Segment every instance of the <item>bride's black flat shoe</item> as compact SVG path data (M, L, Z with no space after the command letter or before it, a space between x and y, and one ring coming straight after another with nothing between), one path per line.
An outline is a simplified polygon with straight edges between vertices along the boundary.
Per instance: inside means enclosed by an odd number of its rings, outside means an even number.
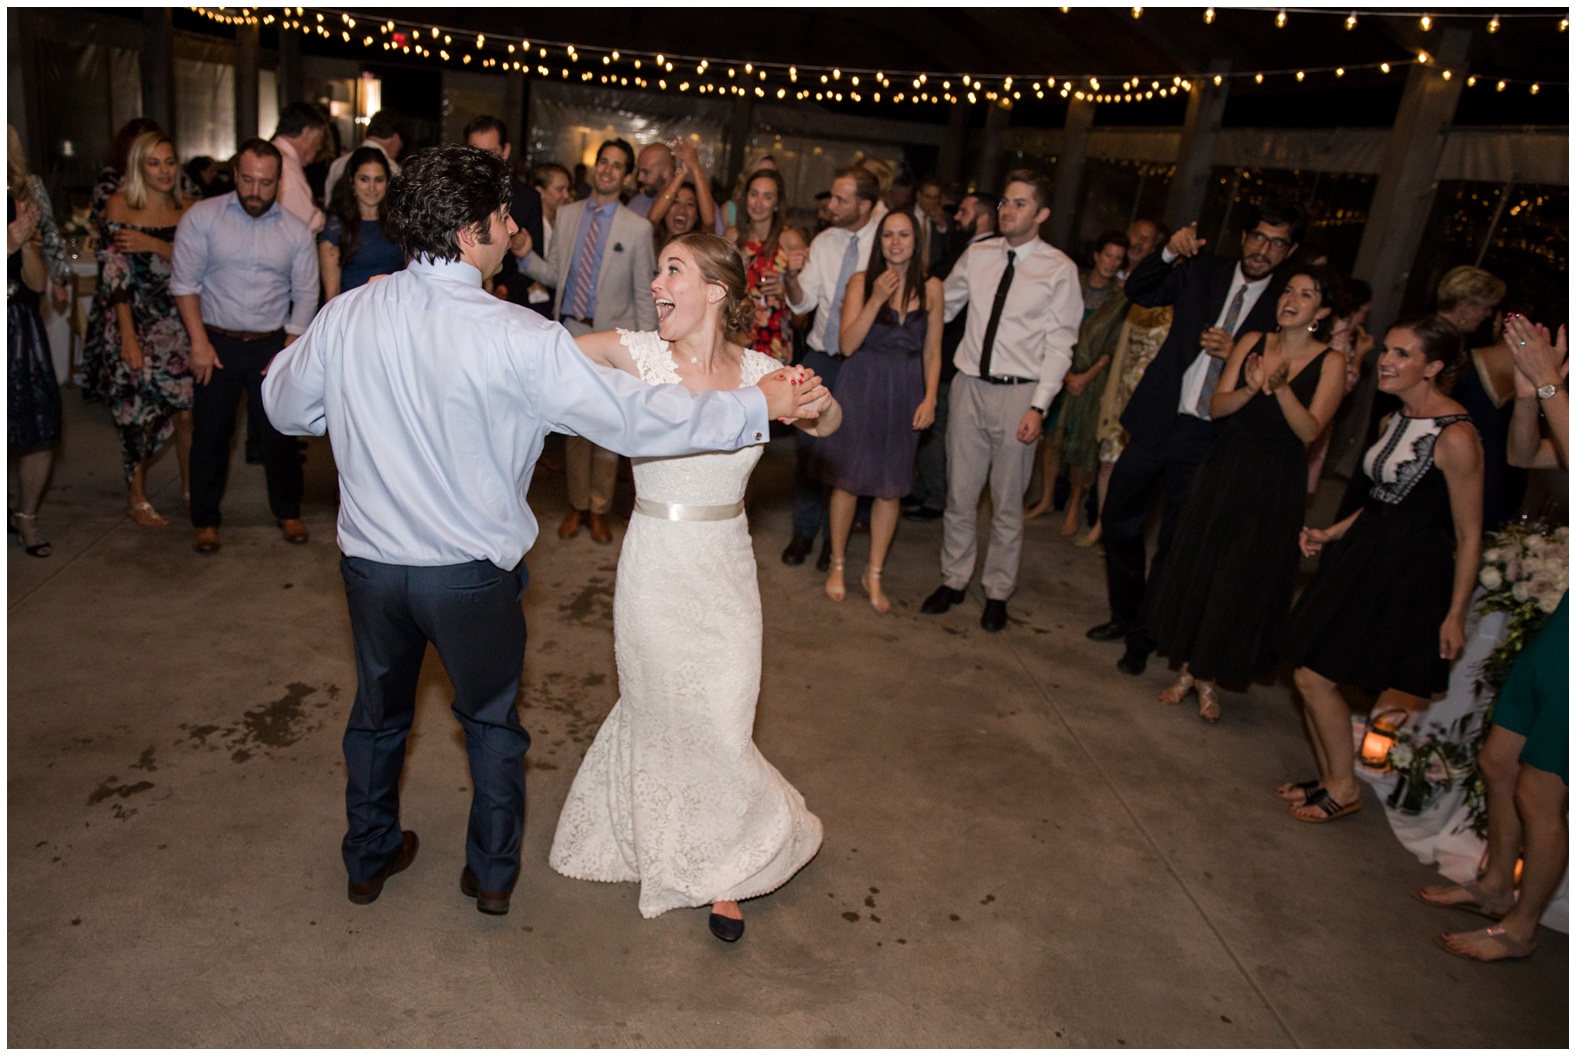
M715 913L709 913L708 924L711 931L718 939L730 943L738 941L743 935L745 927L743 920L731 918Z

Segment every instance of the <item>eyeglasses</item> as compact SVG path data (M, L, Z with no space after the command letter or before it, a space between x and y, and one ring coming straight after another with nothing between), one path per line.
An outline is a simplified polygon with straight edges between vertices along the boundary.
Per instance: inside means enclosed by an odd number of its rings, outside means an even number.
M1270 237L1257 230L1246 232L1245 239L1248 243L1256 245L1267 244L1277 250L1284 252L1291 247L1292 242L1284 237Z

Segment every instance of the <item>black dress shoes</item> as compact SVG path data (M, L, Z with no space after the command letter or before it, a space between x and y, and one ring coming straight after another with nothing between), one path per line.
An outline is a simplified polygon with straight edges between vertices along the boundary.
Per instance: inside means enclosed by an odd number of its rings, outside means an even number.
M710 913L708 920L709 928L714 936L723 941L731 943L739 940L744 933L745 925L743 920L731 918L715 913Z
M402 847L392 861L381 870L372 880L363 883L349 882L348 887L348 897L351 902L358 905L366 905L376 901L380 895L386 880L393 875L407 868L413 861L419 846L417 834L410 830L403 830Z
M1088 639L1098 642L1111 642L1125 639L1127 632L1127 626L1113 620L1090 628L1085 634Z
M817 559L815 567L818 572L826 573L830 570L831 554L830 538L828 536L824 542Z
M510 909L511 892L489 892L480 890L478 879L468 865L463 868L459 886L463 895L476 899L476 905L479 912L491 915L506 915Z
M1123 656L1115 663L1118 670L1126 674L1137 676L1142 675L1146 668L1148 658L1152 650L1147 644L1129 641Z
M782 553L781 559L784 564L792 566L802 565L813 545L812 540L796 532Z
M1005 628L1007 621L1007 611L1005 599L986 599L985 605L980 621L980 626L987 632L998 632Z
M946 612L954 605L963 601L965 597L965 592L951 588L943 584L936 589L922 604L920 612L927 614L941 614Z

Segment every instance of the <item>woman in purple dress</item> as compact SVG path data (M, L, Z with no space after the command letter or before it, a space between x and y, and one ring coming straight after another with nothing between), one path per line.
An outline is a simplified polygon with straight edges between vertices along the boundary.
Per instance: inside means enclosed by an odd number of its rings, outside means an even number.
M846 547L859 495L872 495L870 559L860 581L877 613L891 608L881 585L882 566L896 529L901 498L910 491L919 433L933 423L939 383L943 313L942 282L925 276L916 248L915 221L905 213L892 211L880 221L867 269L852 276L843 299L839 337L846 359L833 390L844 410L842 429L817 445L817 475L834 488L830 502L831 562L825 589L832 601L843 601Z

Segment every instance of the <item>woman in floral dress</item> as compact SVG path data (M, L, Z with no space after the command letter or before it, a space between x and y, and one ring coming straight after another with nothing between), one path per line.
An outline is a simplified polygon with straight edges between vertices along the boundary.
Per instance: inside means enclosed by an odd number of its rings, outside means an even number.
M785 364L791 361L793 354L792 313L787 306L782 283L783 271L797 271L805 265L808 247L797 231L785 225L783 211L785 188L781 174L774 169L761 169L749 178L740 212L742 223L725 236L738 247L747 264L747 287L756 307L755 326L750 347Z
M170 265L176 226L189 202L179 191L179 170L173 145L161 131L138 135L129 152L124 186L110 197L105 207L102 286L115 316L120 356L109 365L108 398L120 434L130 517L143 527L162 527L168 524L147 499L145 481L148 462L173 433L177 438L183 494L189 494L187 475L191 433L192 381L188 366L189 340L170 291Z

